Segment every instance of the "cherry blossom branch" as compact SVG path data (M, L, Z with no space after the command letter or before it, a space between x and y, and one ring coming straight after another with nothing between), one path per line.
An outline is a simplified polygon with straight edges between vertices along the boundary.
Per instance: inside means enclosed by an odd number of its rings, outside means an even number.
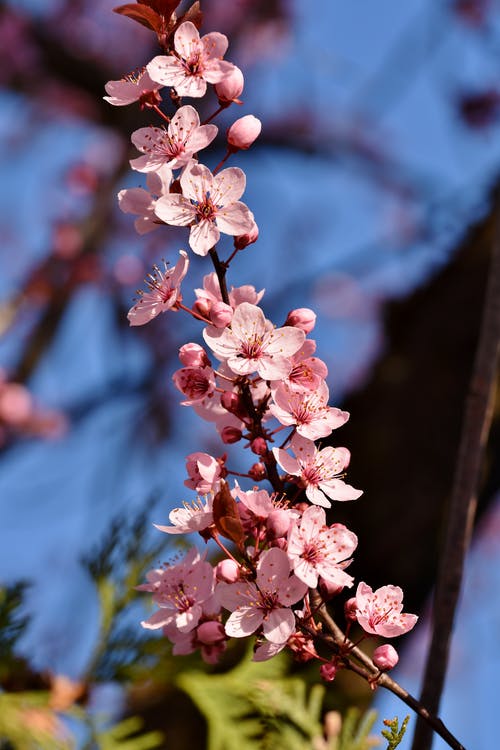
M229 305L230 303L226 280L227 266L220 260L215 246L208 251L211 259L218 279L223 302Z
M428 654L421 696L421 700L434 712L438 710L445 678L456 608L461 586L465 556L469 548L477 502L478 485L492 417L497 375L500 334L500 228L498 220L493 244L491 263L478 345L469 387L451 498L444 527L446 531L435 594L432 637ZM430 746L431 739L428 727L420 721L416 726L412 750L424 750ZM497 207L499 191L497 190Z

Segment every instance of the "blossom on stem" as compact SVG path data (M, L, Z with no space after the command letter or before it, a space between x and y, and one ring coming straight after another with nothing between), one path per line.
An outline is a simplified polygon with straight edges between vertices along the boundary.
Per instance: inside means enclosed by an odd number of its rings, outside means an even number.
M236 167L224 169L215 177L205 165L193 162L184 169L180 181L182 195L176 194L165 195L156 202L155 210L158 217L167 224L178 226L191 226L189 243L195 254L204 255L218 242L221 232L231 235L240 235L251 230L254 222L253 215L246 205L238 200L245 190L246 178L242 170Z
M328 369L325 363L317 357L312 356L316 349L316 344L314 340L310 339L306 339L300 350L293 355L292 360L292 369L286 381L287 385L293 390L302 390L313 391L320 387L322 382L326 377L328 373ZM300 326L294 326L303 330Z
M186 468L189 478L183 482L185 486L194 490L202 495L212 492L216 493L220 489L221 467L218 461L213 457L208 454L200 452L196 452L186 456Z
M272 548L262 554L257 565L256 582L248 581L241 581L232 584L218 583L216 590L216 596L221 605L232 613L226 623L225 628L226 634L233 637L244 637L252 634L262 627L263 636L273 644L284 644L295 630L295 617L290 607L304 596L308 586L291 573L290 564L285 552L277 548Z
M179 97L186 96L196 98L204 96L206 92L207 83L215 84L219 83L233 72L233 64L222 59L228 47L228 40L226 36L217 32L207 34L200 38L199 32L192 22L186 21L179 26L174 35L174 43L175 55L165 56L156 56L147 66L147 70L152 79L162 85L174 87Z
M356 535L341 524L334 524L330 527L326 526L326 517L324 509L314 506L310 506L304 512L300 520L291 527L288 536L287 554L296 576L311 588L317 587L319 575L327 581L341 587L352 586L354 579L343 571L350 562L350 558L357 546L358 541Z
M257 372L263 380L274 380L286 377L292 368L290 357L302 346L305 334L297 328L289 327L275 328L270 321L266 320L260 307L244 302L236 307L231 324L231 328L221 330L211 326L204 329L203 334L205 341L219 359L226 361L228 367L237 375L246 375Z
M154 266L153 272L146 281L148 287L150 291L145 293L141 292L138 301L129 311L127 316L131 326L144 325L161 313L170 309L175 309L177 302L181 301L180 286L188 270L189 262L186 252L182 250L178 252L180 257L175 267L169 269L166 263L163 272L158 266Z
M199 552L196 548L192 548L181 562L162 569L157 569L149 572L147 576L148 583L138 586L139 590L153 592L153 600L160 609L140 624L147 629L156 629L168 626L173 626L182 633L188 633L197 626L203 612L203 605L211 599L214 591L215 575L212 566L201 557Z
M220 81L219 83L215 84L215 91L221 105L228 105L231 103L243 104L238 98L241 94L244 87L244 77L242 72L238 67L233 65L233 70Z
M132 142L143 155L129 162L133 169L142 172L156 171L160 167L165 164L172 169L177 169L185 165L190 161L194 154L208 146L216 137L218 129L215 125L201 125L198 113L192 106L188 105L179 108L166 129L157 127L146 127L135 130L131 137Z
M253 115L246 115L236 120L230 127L227 132L227 141L232 150L236 151L241 149L245 150L250 147L260 134L262 126L261 121Z
M119 80L113 80L106 83L105 88L108 96L103 97L106 101L115 106L122 106L127 105L136 101L140 102L142 108L147 107L152 107L161 103L161 98L157 91L164 86L152 79L145 68L136 74L130 74Z
M311 440L315 440L319 438L328 436L333 430L343 425L349 419L349 413L328 405L329 392L326 383L323 381L316 391L295 391L285 384L279 385L273 392L273 402L268 409L278 420L282 424L286 426L295 426L298 434ZM295 328L290 330L301 331Z
M206 529L213 523L213 515L212 510L213 500L213 496L209 495L204 500L200 498L191 504L184 503L182 508L176 508L171 511L169 515L169 519L172 525L168 526L154 524L157 529L163 532L171 534L189 533Z
M399 586L388 585L381 587L374 592L365 582L359 582L356 593L356 617L360 625L366 632L386 637L394 637L404 634L413 628L418 618L415 614L402 613L403 605L403 591Z
M360 497L362 492L345 483L339 476L349 464L350 454L346 448L336 448L328 446L321 450L316 447L314 442L296 434L292 440L290 446L296 457L290 456L284 449L274 448L273 452L278 463L288 474L299 477L301 485L305 487L307 498L316 505L327 507L331 507L331 503L327 498L340 501L354 500Z
M133 188L121 190L118 194L118 201L120 209L125 213L129 213L139 216L134 222L135 229L140 235L145 234L158 228L164 224L155 213L155 208L157 197L168 194L173 175L169 167L164 166L156 172L147 174L146 183L148 190L141 188Z
M172 378L175 385L188 399L182 402L182 405L190 406L213 394L216 386L213 368L209 367L187 367L179 369L173 374Z
M197 299L195 306L199 304L209 315L212 305L222 300L219 282L215 272L211 272L203 277L203 287L194 289ZM258 293L253 285L244 285L239 287L231 287L229 294L229 300L233 309L243 302L248 302L255 305L259 303L264 294L264 289Z

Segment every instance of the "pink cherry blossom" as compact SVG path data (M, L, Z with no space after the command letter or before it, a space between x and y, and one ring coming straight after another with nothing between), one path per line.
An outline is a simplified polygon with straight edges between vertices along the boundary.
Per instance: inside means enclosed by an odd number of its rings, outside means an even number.
M146 183L148 190L141 188L133 188L121 190L118 194L118 201L120 209L125 213L130 213L138 216L134 223L136 231L141 235L145 234L158 228L165 224L156 215L154 211L157 197L168 194L173 175L169 167L164 166L156 172L147 174Z
M159 267L155 266L146 283L150 291L141 294L140 298L129 311L127 316L131 326L144 325L161 313L171 309L175 309L176 303L181 300L180 285L188 270L189 262L186 251L179 251L180 258L174 268L169 268L166 264L163 272Z
M332 431L345 423L349 419L349 414L337 408L328 406L329 390L324 380L315 392L293 390L285 384L279 385L273 393L274 402L270 405L269 410L278 420L282 424L286 426L295 426L297 433L311 440L315 440L319 438L328 436ZM298 331L301 329L289 329Z
M382 671L387 671L395 667L399 660L399 655L392 645L388 644L384 644L376 648L373 653L372 656L373 663Z
M230 328L221 330L208 326L203 333L205 341L219 359L225 360L229 368L238 375L245 375L257 372L263 380L273 380L287 376L292 368L290 357L303 345L304 333L296 328L290 327L274 328L271 322L266 320L261 308L243 301L235 310Z
M178 226L186 226L191 225L189 243L194 252L204 256L218 242L221 232L231 235L240 235L250 230L254 221L253 215L246 205L238 200L245 190L246 178L242 170L236 167L224 169L215 177L205 165L193 162L184 169L180 180L182 195L171 194L161 197L156 203L155 210L158 217L167 224Z
M320 450L315 446L314 442L296 434L292 440L290 447L295 453L295 457L290 456L284 449L274 448L273 452L279 465L290 475L299 477L306 490L306 495L313 504L329 508L331 504L327 498L340 501L355 500L361 496L362 492L345 483L339 476L349 464L350 454L346 448L334 448L330 446Z
M306 334L313 330L316 322L316 315L310 308L300 308L289 311L286 321L286 325L292 325L301 328Z
M194 289L198 301L206 310L208 315L211 307L214 303L222 301L219 282L215 272L211 272L203 277L203 287ZM257 291L253 285L244 285L240 287L231 287L229 294L230 303L233 309L243 302L248 302L256 306L263 297L265 290Z
M304 512L300 521L295 523L289 531L287 553L296 576L311 588L317 587L319 575L329 582L341 586L352 586L354 579L342 570L350 563L349 559L356 548L358 542L356 535L341 524L334 524L330 527L326 526L326 519L325 512L321 507L310 506Z
M172 378L175 385L188 399L181 404L189 406L213 394L216 386L214 372L211 367L186 367L178 370L173 374Z
M312 391L318 389L328 373L328 369L325 363L317 357L312 356L316 349L316 343L311 339L306 339L300 350L293 355L292 360L292 369L286 381L286 382L292 390L305 390ZM300 326L294 326L303 330Z
M185 486L194 490L202 495L212 492L216 492L220 489L221 469L219 462L213 457L208 454L200 452L196 452L187 456L186 461L186 468L189 478L183 482Z
M141 107L150 107L157 105L161 102L161 98L157 91L164 85L151 79L145 68L137 74L131 74L124 77L123 79L110 81L104 86L108 96L102 97L111 104L115 106L124 106L139 100Z
M418 618L415 614L403 613L403 592L400 587L391 585L383 586L374 592L365 582L359 582L356 593L356 617L360 625L366 632L386 637L394 637L404 634L413 628Z
M218 128L212 124L201 125L198 113L192 106L188 105L179 108L166 129L157 127L146 127L136 130L131 137L132 142L143 155L129 162L133 169L142 172L156 171L160 167L165 164L172 169L177 169L187 164L196 153L203 149L213 141L217 134Z
M210 361L206 352L203 347L198 344L193 342L190 342L180 347L179 352L179 358L182 364L186 367L203 367L210 366Z
M197 626L203 612L203 606L212 596L214 591L215 575L212 566L201 557L198 549L194 548L188 552L183 561L173 565L151 571L147 577L148 583L137 587L140 590L153 592L153 602L160 608L150 617L141 623L145 629L157 629L165 626L172 625L182 633L188 633Z
M262 554L257 566L256 582L242 581L233 584L219 583L216 590L216 595L222 606L232 612L225 626L226 635L237 637L245 637L261 629L266 639L272 643L279 644L285 643L295 630L295 617L290 607L304 596L308 587L294 575L290 575L290 564L285 552L277 548L272 548Z
M156 56L147 66L147 70L152 79L163 85L174 87L179 96L202 97L206 92L207 82L213 84L219 83L227 76L232 74L234 66L229 62L222 60L228 46L227 36L217 32L212 32L200 38L199 33L193 23L186 21L179 26L174 35L174 41L175 55L167 56Z
M171 534L188 533L205 530L213 523L213 515L212 510L213 500L213 496L209 496L204 499L199 498L191 504L184 503L182 508L175 508L170 512L169 517L172 526L167 526L154 524L156 528L163 532Z
M219 100L219 103L228 105L233 102L238 104L242 104L238 97L241 95L244 87L244 77L242 72L238 67L233 65L233 70L223 78L221 82L215 84L215 91Z

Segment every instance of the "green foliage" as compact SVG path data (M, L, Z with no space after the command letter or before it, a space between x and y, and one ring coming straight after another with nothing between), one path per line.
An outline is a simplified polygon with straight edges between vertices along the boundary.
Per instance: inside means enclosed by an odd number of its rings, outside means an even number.
M155 732L139 733L144 723L139 717L131 717L103 731L97 733L94 741L86 748L88 750L92 747L99 748L99 750L155 750L163 745L163 735L159 732Z
M387 730L382 730L381 734L389 743L386 750L395 750L402 740L406 731L410 716L408 714L403 721L400 729L399 726L399 721L397 717L391 720L384 720L384 724L390 728Z
M9 747L18 750L67 750L72 747L67 736L62 731L62 727L48 705L49 694L44 691L33 691L18 693L0 693L0 747Z
M340 733L336 736L329 738L326 746L327 750L367 750L379 744L378 740L370 734L376 721L377 715L375 711L368 711L364 716L358 708L349 708L343 718Z

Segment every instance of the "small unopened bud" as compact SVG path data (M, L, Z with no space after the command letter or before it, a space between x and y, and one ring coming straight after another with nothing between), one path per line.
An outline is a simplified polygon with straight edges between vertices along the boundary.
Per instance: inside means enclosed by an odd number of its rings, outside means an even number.
M248 472L249 476L256 481L259 481L265 478L267 474L265 465L262 463L254 463Z
M319 578L319 587L323 600L329 600L333 598L342 592L344 587L341 585L332 582L322 578Z
M198 626L196 633L198 640L205 644L210 645L216 643L221 640L225 639L225 632L222 623L215 621L207 621Z
M246 234L234 237L234 247L238 250L242 250L251 244L257 241L259 234L259 230L258 226L255 221L254 221L251 229Z
M236 66L234 66L231 72L220 82L215 85L215 90L220 104L229 104L233 102L241 104L238 98L242 93L244 86L244 77L242 71Z
M372 658L375 665L382 671L386 671L391 669L398 663L399 659L398 653L392 645L388 644L384 644L376 648L373 653Z
M344 611L345 617L347 621L354 621L358 618L356 618L357 609L358 609L356 600L355 596L346 601L344 607Z
M179 358L182 364L187 367L201 367L210 366L210 361L206 352L203 347L196 343L188 343L179 348Z
M266 440L262 437L256 437L251 441L250 445L251 451L257 455L264 456L268 453L268 448Z
M228 444L232 444L238 442L242 437L242 431L234 426L225 426L220 433L223 443Z
M202 298L195 300L192 306L193 311L197 313L205 318L210 319L210 315L212 307L212 302L205 298Z
M232 391L225 391L221 397L221 404L225 409L239 418L243 419L247 417L247 414L242 400L240 396L236 393Z
M316 315L310 308L299 308L290 311L285 322L285 326L291 326L296 327L304 331L306 334L313 330L316 322Z
M271 538L278 539L285 536L288 532L291 520L290 514L285 509L276 509L269 514L266 523L267 529Z
M216 328L225 328L230 324L233 316L233 310L231 306L221 301L217 301L212 304L209 314L210 320Z
M324 663L321 665L319 670L321 678L325 681L330 682L334 680L338 669L337 665L331 662L327 663Z
M247 115L235 121L227 131L227 139L228 143L233 150L248 149L258 137L261 131L262 125L259 119L252 115Z
M218 563L215 568L215 572L217 580L229 583L233 583L240 579L240 569L238 565L234 560L227 558Z

